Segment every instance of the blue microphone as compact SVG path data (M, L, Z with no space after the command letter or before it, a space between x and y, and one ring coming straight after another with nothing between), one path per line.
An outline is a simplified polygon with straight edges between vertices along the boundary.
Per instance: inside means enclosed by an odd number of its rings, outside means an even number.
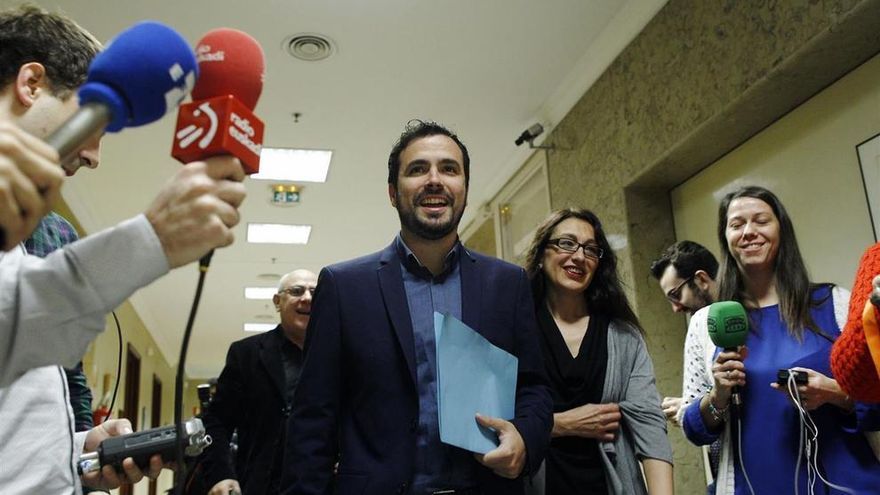
M63 164L68 162L81 145L102 131L117 132L126 127L140 126L156 121L178 105L191 91L199 74L195 54L185 39L170 27L154 21L143 21L120 33L95 58L90 65L86 81L78 92L80 109L45 140L58 151Z

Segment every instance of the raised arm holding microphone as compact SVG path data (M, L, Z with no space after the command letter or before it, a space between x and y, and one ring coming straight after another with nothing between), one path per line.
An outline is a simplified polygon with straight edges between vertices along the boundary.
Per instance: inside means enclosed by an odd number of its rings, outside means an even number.
M216 158L184 167L166 185L143 214L76 242L39 260L10 243L19 239L24 228L9 220L17 214L22 225L33 224L32 216L45 211L57 195L57 177L41 178L50 163L59 164L58 154L32 138L47 139L70 115L79 115L76 89L86 81L87 67L101 46L84 30L69 19L30 6L0 13L0 150L0 177L13 177L12 184L27 184L10 170L15 169L31 183L32 190L18 193L24 186L0 186L0 190L13 192L0 196L0 224L7 233L7 252L0 254L0 439L0 483L3 493L78 493L80 483L73 466L81 451L95 448L103 438L131 430L126 419L102 425L83 435L72 435L62 374L56 364L71 365L80 359L88 343L104 328L105 314L136 290L176 267L192 262L214 248L233 242L231 229L239 220L237 209L244 197L243 170L234 158ZM188 76L195 68L195 57L182 38L152 38L170 30L153 30L148 25L142 45L152 44L159 62L168 62L159 73L143 62L126 67L122 75L136 81L154 81L162 77L176 76L165 85L134 85L133 100L118 106L135 112L125 117L120 127L143 124L160 117L186 94ZM73 147L72 158L63 164L70 176L81 166L93 168L99 164L100 131L86 136ZM109 467L81 479L88 486L108 488L139 480L145 473L127 459L124 474L118 475ZM108 48L100 76L113 76L115 43ZM157 476L162 459L153 458L148 475ZM118 116L113 114L108 129L113 130ZM32 201L35 190L39 200Z

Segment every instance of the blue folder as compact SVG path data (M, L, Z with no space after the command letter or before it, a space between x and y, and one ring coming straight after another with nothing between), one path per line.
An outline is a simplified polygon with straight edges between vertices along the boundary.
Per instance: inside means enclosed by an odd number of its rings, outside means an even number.
M440 438L442 442L484 455L498 446L498 436L493 430L481 426L476 422L475 413L510 420L514 414L518 361L515 356L495 346L478 333L451 315L434 312L437 361L437 392Z

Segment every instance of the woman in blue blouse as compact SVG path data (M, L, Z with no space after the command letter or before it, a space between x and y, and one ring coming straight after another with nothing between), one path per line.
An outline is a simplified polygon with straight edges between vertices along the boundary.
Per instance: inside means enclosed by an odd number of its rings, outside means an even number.
M719 210L718 237L722 254L719 299L740 301L747 309L751 326L745 346L733 352L704 348L698 338L689 339L686 345L684 432L691 441L701 446L722 438L722 454L715 494L810 494L807 463L811 462L831 485L814 476L815 493L849 493L864 494L880 492L880 466L863 432L880 429L880 409L851 401L831 376L829 352L845 321L849 293L834 286L811 284L799 251L792 222L776 195L763 188L752 186L734 191L723 198ZM809 376L807 384L798 387L803 411L808 412L819 431L814 461L809 461L801 444L801 413L784 388L775 384L778 369L798 368ZM731 395L733 386L740 386L742 399L741 430L731 418ZM706 331L707 307L693 317L689 335ZM735 438L740 437L741 452L733 448Z

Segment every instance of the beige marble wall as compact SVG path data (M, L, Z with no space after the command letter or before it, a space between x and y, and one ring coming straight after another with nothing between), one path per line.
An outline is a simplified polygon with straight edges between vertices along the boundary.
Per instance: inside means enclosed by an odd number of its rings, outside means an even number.
M547 156L552 207L583 206L594 210L620 245L621 268L633 302L646 329L661 394L677 394L681 383L681 354L685 325L684 317L672 314L647 269L652 258L675 239L668 191L880 51L880 0L844 1L728 1L671 0L627 48L547 138L560 148ZM679 430L670 431L676 456L676 493L694 494L703 493L703 475L698 451L685 442Z
M463 240L463 244L469 249L491 256L498 256L495 235L495 223L493 217L487 217L480 225L468 238Z

